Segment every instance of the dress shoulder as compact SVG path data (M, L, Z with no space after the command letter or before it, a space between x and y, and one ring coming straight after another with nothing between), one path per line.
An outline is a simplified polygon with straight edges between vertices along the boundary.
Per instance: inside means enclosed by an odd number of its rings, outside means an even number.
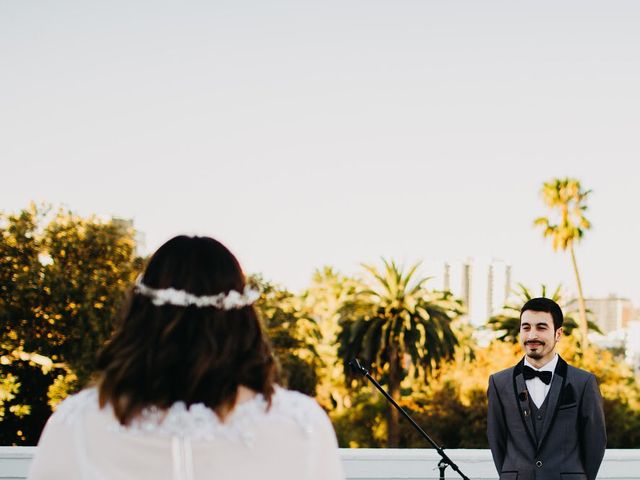
M299 392L277 387L273 400L272 408L275 408L275 414L289 416L304 429L308 431L313 430L313 425L323 421L328 418L325 412L320 406L315 399Z
M259 394L252 399L236 406L227 419L221 421L214 411L202 404L186 405L182 402L177 402L167 410L161 410L155 407L146 408L127 426L121 425L114 416L106 412L110 430L133 434L158 434L162 436L176 436L207 440L222 438L233 440L247 441L255 426L265 421L277 421L296 425L308 436L318 429L324 429L329 422L327 415L314 398L277 386L269 404L263 395ZM68 397L60 403L49 421L53 425L70 425L78 421L88 413L100 411L97 388L89 388Z
M96 411L100 409L98 399L98 391L94 388L89 388L69 396L60 403L50 418L49 422L53 424L69 424L81 417L81 414L90 411Z

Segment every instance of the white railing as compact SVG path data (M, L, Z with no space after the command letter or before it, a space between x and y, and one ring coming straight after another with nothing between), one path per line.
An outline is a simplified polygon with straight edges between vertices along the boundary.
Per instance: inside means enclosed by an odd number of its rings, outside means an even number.
M340 449L346 475L349 480L427 480L439 478L438 462L440 458L435 450L427 449ZM598 480L623 480L640 479L640 449L607 450L598 476ZM498 478L489 450L467 449L447 449L447 454L470 479L479 480L489 479L494 480ZM459 479L459 475L448 468L445 472L447 479Z
M439 475L437 465L439 458L435 450L417 449L341 449L340 453L348 480L424 480L437 479ZM598 480L640 480L640 449L628 450L607 450L604 461L598 476ZM452 449L446 451L450 457L470 479L479 480L489 479L495 480L497 476L489 450ZM0 480L21 480L25 478L29 463L35 451L35 447L0 447ZM459 475L447 468L446 479L458 479Z

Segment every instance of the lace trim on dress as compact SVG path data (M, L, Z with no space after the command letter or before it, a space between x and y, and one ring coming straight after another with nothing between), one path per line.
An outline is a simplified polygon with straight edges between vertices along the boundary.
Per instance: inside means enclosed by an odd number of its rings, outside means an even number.
M317 413L321 410L314 400L300 393L277 387L269 409L263 395L259 394L252 399L237 405L227 418L223 421L210 409L203 404L194 404L187 408L184 402L177 402L168 410L162 410L155 407L146 408L128 426L123 427L114 416L110 429L124 433L141 434L155 434L163 436L189 438L193 440L211 440L220 438L237 441L251 445L256 424L268 419L276 419L295 422L307 435L312 434ZM93 388L81 392L68 398L61 403L56 413L56 421L69 422L79 418L78 414L88 410L99 410L97 390Z

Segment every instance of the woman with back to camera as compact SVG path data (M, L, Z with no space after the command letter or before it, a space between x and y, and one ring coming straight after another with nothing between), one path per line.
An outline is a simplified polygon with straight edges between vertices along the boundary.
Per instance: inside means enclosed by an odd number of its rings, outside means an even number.
M129 305L115 334L99 355L96 387L81 391L62 402L45 427L28 476L30 480L57 479L169 479L173 480L234 479L330 480L343 478L335 436L327 416L313 398L275 386L276 364L253 306L258 294L247 286L239 263L226 247L212 238L178 236L168 241L152 256L142 277L136 282Z

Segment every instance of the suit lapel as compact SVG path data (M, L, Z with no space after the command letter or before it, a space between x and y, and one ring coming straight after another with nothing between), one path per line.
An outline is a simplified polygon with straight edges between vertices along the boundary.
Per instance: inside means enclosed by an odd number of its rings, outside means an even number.
M529 394L526 388L523 372L524 358L514 367L513 380L514 392L521 418L527 432L528 436L534 447L537 447L537 443L533 434L534 431L531 414L531 410L529 400Z
M560 357L558 357L558 361L554 373L550 389L548 393L548 400L547 411L545 415L545 420L541 431L538 436L539 440L537 447L539 451L549 431L550 427L555 419L559 403L560 394L563 390L566 381L567 373L567 363Z

